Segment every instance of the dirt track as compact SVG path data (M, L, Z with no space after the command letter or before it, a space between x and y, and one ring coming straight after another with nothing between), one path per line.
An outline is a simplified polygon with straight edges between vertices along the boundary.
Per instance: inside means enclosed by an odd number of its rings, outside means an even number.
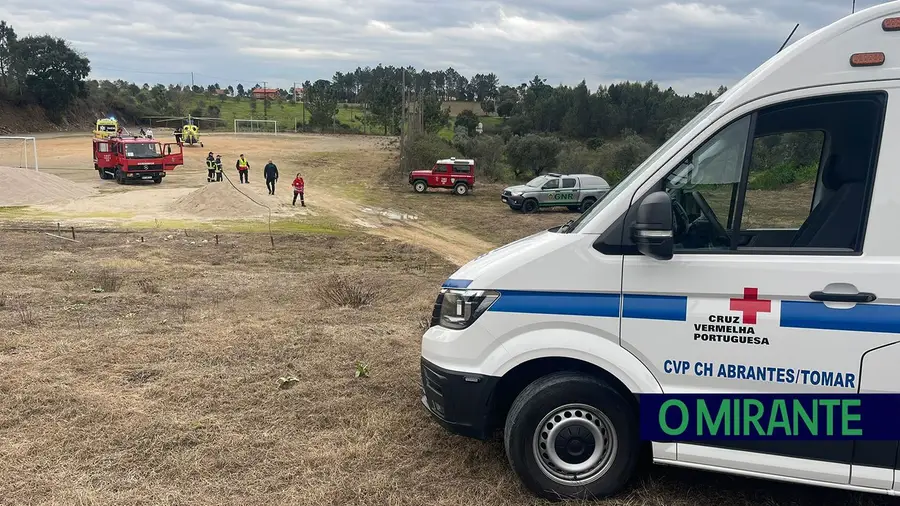
M458 266L495 246L470 234L390 209L374 209L353 199L346 190L358 178L377 180L393 156L387 138L356 136L281 135L269 136L220 134L203 136L204 147L185 147L185 165L168 174L161 185L139 183L119 185L109 180L101 180L93 169L90 134L38 138L37 145L40 170L96 190L91 196L48 203L34 202L29 211L32 217L64 219L69 223L104 226L163 221L216 222L227 220L266 221L271 210L271 220L296 220L299 224L329 222L429 248ZM228 180L211 185L206 182L205 156L211 151L222 156ZM261 169L271 157L279 168L280 175L275 196L267 195ZM302 173L306 183L307 207L292 206L290 182L298 171ZM234 163L242 152L251 164L249 185L239 185ZM20 163L19 151L12 147L0 148L0 166Z

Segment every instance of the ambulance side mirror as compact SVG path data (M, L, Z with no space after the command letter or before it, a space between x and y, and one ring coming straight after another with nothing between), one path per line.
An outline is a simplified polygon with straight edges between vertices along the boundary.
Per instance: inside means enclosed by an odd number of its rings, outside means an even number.
M658 260L667 260L672 258L674 249L673 224L673 209L671 200L668 194L662 190L651 194L644 198L637 211L637 218L631 229L632 239L642 254Z

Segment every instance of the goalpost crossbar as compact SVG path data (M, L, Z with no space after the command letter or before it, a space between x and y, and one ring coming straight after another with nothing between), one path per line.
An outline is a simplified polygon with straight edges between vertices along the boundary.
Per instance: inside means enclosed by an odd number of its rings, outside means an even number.
M234 119L234 133L236 134L240 133L237 125L250 125L250 133L272 133L277 134L277 120L245 119ZM253 125L260 125L260 124L273 126L271 131L261 129L254 132Z
M0 136L0 140L23 140L23 152L26 168L28 161L28 151L27 147L28 141L31 141L32 147L32 155L34 163L35 171L39 170L36 146L36 138L32 136Z

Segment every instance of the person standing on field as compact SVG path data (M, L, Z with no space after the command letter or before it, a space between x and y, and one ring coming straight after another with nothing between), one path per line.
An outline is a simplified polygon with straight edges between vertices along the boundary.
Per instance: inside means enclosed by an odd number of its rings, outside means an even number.
M240 183L242 184L246 183L249 184L248 176L249 168L250 167L249 162L245 159L242 153L236 163L236 167L238 171Z
M216 175L216 182L221 182L223 179L223 165L220 154L217 154L215 159Z
M299 172L292 183L294 193L293 198L292 205L295 205L298 195L300 198L302 207L305 207L304 196L304 181Z
M264 176L266 180L266 185L270 195L274 195L275 191L275 184L278 178L278 170L276 165L275 165L270 158L264 169Z
M214 182L215 166L215 159L213 153L209 152L206 160L206 164L208 173L207 180L209 182Z

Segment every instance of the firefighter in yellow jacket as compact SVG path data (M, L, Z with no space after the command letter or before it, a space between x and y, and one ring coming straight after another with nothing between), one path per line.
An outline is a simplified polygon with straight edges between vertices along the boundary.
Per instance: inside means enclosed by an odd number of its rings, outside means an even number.
M250 184L248 178L249 168L249 162L245 158L243 154L241 154L236 163L236 167L238 171L239 175L239 179L241 184L246 183Z

